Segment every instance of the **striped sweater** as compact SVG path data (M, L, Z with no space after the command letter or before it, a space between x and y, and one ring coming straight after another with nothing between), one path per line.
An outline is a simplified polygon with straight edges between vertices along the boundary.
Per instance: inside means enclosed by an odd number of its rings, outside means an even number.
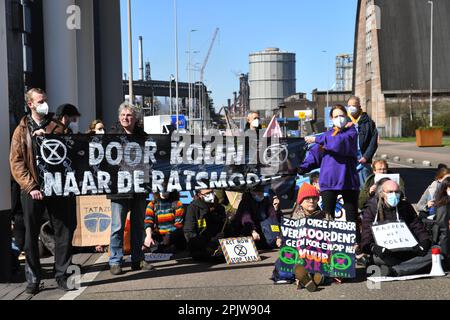
M146 209L144 224L144 230L151 228L153 232L158 233L162 235L169 234L173 232L177 229L181 229L183 226L184 212L184 208L181 202L179 201L172 202L160 201L155 202L151 201L148 205Z

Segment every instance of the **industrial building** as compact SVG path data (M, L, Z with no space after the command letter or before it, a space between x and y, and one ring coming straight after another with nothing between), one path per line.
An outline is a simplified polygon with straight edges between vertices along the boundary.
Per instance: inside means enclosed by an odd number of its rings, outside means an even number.
M284 99L292 95L296 92L296 55L293 53L283 52L276 48L269 48L259 52L249 54L249 79L250 93L250 110L255 111L259 111L263 118L270 119L273 114L272 111L278 109L280 104L283 103Z
M423 0L398 0L394 1L378 0L359 0L357 6L354 58L354 93L361 98L363 107L375 121L382 136L398 136L412 133L412 129L421 125L428 125L429 117L430 73L431 7L429 3L433 3L433 96L433 116L435 125L443 124L445 117L449 117L450 103L450 54L450 1L446 0L427 1Z

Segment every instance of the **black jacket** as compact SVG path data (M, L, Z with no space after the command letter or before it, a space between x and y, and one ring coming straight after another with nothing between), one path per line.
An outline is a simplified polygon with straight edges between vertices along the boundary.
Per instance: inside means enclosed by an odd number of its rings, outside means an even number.
M147 195L143 194L118 194L114 195L107 195L107 199L109 199L113 201L116 200L120 200L135 199L141 201L143 197L144 198L144 202ZM109 133L110 134L126 134L126 132L120 124L116 127L111 129ZM143 128L137 125L136 125L134 130L133 135L142 136L147 135Z
M431 245L431 240L429 235L421 221L419 219L413 207L409 202L402 200L397 207L400 220L404 221L420 245L427 251ZM371 254L371 245L375 243L371 227L375 220L377 209L377 198L372 198L367 202L367 206L363 214L361 242L361 248L364 253ZM379 221L396 221L397 219L395 208L385 208L384 212L385 216L383 220L378 217Z
M186 213L184 225L184 233L187 241L197 237L203 237L208 241L215 237L221 232L226 220L226 215L224 207L218 203L211 207L202 200L196 199L188 207Z
M363 112L357 124L358 128L359 144L363 157L367 159L368 163L371 163L374 156L377 150L378 146L378 133L375 122L369 117L367 113Z

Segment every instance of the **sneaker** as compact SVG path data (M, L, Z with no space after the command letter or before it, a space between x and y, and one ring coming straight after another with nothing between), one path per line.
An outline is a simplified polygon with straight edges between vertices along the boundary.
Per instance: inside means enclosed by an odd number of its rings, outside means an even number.
M313 292L317 290L317 285L306 269L306 268L298 264L295 268L294 275L295 273L295 278L299 281L298 286L299 290L302 286L306 288L309 292Z
M132 267L131 267L133 271L138 271L143 269L149 271L153 270L156 268L151 264L149 263L144 260L143 260L139 262L132 262Z
M28 284L25 291L28 294L36 295L40 290L40 283L28 283Z
M323 285L325 281L325 277L320 273L315 273L313 277L313 280L314 282L317 286L322 285Z
M65 291L72 291L75 289L73 288L69 288L67 284L67 278L65 277L61 277L56 279L58 286L59 289Z
M110 273L113 275L119 275L123 273L122 269L120 265L111 265L110 268Z

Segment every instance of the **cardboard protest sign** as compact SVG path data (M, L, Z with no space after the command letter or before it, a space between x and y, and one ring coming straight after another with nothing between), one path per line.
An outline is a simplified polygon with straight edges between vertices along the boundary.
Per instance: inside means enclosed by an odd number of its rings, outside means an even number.
M172 253L145 253L145 260L146 262L150 262L167 261L172 259L173 255ZM131 262L131 256L129 256L126 260L126 262Z
M74 233L72 244L77 247L84 247L102 245L110 245L111 215L111 202L104 196L84 196L82 197L78 197L76 201L77 207L77 228Z
M299 264L303 266L311 273L320 273L326 276L345 278L353 278L356 276L355 269L355 254L356 224L352 222L333 221L312 219L305 219L295 220L283 218L281 229L283 240L283 245L280 251L280 260L282 267L282 271L289 272L293 272L296 265Z
M388 223L376 224L372 226L372 230L376 244L380 246L394 251L400 249L411 248L417 245L418 243L414 236L409 229L405 222L390 222Z
M276 194L285 195L291 193L295 185L296 169L304 159L304 140L296 138L267 138L251 133L239 136L203 136L181 135L175 133L171 135L145 135L141 136L129 135L52 135L34 138L40 187L47 197L54 196L65 197L73 195L130 194L156 192L163 191L164 181L168 184L166 191L189 191L209 188L240 191L260 185L269 185Z
M400 174L377 174L379 173L375 174L374 182L375 184L379 181L384 178L388 178L393 181L400 185Z
M220 244L226 260L227 264L236 264L252 262L260 261L261 260L252 237L244 237L242 238L235 238L221 239Z

